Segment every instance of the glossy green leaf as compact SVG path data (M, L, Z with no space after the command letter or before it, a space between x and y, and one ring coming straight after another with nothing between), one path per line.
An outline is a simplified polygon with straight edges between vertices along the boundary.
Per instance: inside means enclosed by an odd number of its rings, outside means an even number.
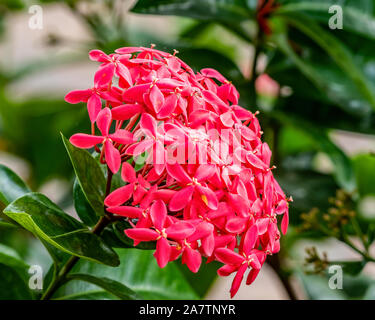
M0 263L0 300L29 300L33 298L32 294L27 284L22 276L13 268L6 265Z
M287 14L289 15L282 15L282 17L287 23L292 25L310 38L325 51L340 68L345 72L346 76L344 79L350 79L362 97L368 101L372 109L375 109L375 96L373 87L357 64L355 63L353 55L347 47L335 37L315 23L314 21L303 15ZM317 78L317 71L298 63L299 68L315 81L319 81ZM279 42L288 53L297 61L295 53L291 50L286 48L286 45Z
M236 23L253 18L254 18L254 10L247 5L248 2L243 0L222 0L218 1L202 0L138 0L134 7L130 11L137 13L159 15L175 15L187 17L204 20L213 20L226 21Z
M6 166L0 164L0 200L5 206L19 197L25 194L30 192L30 190L22 180L22 179Z
M79 280L87 282L98 286L122 300L139 300L140 298L136 293L121 283L105 277L96 277L91 275L85 274L81 274L75 273L77 274L72 274L67 277L68 280Z
M11 267L15 268L24 269L28 268L28 267L27 263L25 263L16 251L12 248L2 244L0 244L0 264L4 264Z
M197 299L198 297L179 270L176 265L170 263L163 269L159 268L151 251L144 250L124 249L117 249L116 251L120 258L121 266L116 268L112 268L84 261L79 261L70 274L77 273L109 278L121 283L137 293L144 299L173 299L182 300ZM80 281L69 282L59 289L53 298L62 299L68 298L69 299L106 298L111 298L105 291L92 284L90 284Z
M77 214L83 223L88 226L93 226L97 223L98 219L98 217L88 202L85 196L77 179L74 181L73 190L73 194L74 206Z
M203 258L202 263L198 272L196 273L191 272L186 265L181 264L181 260L177 260L175 263L183 274L191 286L199 296L202 300L203 299L217 278L217 270L223 265L217 261L213 261L209 263L206 263L206 258Z
M354 121L361 117L366 117L367 123L369 113L373 110L372 99L372 94L367 91L372 89L362 74L357 80L357 85L354 85L353 80L354 74L353 77L348 77L348 74L325 55L321 53L315 57L316 50L306 50L306 58L301 57L293 50L285 33L284 33L274 34L272 38L275 42L280 50L290 59L306 78L310 80L313 85L320 90L320 93L316 94L314 98L319 97L332 102L338 107L350 113L355 117ZM305 82L305 88L300 86L302 95L305 95L304 99L309 102L312 96L306 96L306 88L311 85ZM353 73L363 73L358 69L353 66ZM294 83L299 82L301 86L305 80L301 81L294 79ZM358 84L365 81L366 85ZM314 108L315 114L319 113ZM284 76L287 71L284 69ZM311 61L314 56L315 60ZM296 87L293 84L292 88ZM328 121L323 119L323 122ZM354 60L352 56L351 60ZM368 92L365 94L364 91Z
M371 39L375 39L375 17L371 11L368 11L368 8L361 8L361 4L360 1L349 3L333 1L309 1L303 0L301 1L294 1L291 3L287 3L280 6L277 11L278 14L299 13L308 14L313 20L328 24L329 19L335 14L329 12L329 8L333 5L340 5L343 12L343 26L345 30L356 33Z
M116 267L119 263L118 257L115 252L109 247L97 236L93 234L81 223L65 213L45 196L39 193L29 193L13 202L4 209L5 214L20 224L36 236L57 248L68 253L82 258Z
M101 168L94 158L86 150L80 149L74 146L62 135L63 141L70 158L79 183L84 194L88 202L98 215L104 215L104 203L106 184L106 180Z

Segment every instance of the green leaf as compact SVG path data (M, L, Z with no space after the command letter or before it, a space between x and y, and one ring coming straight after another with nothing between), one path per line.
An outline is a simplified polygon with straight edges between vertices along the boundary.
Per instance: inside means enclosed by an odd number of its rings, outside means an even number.
M373 87L364 74L354 61L354 56L346 46L335 37L326 31L305 15L288 14L280 16L288 23L292 25L314 41L328 54L341 70L345 72L346 78L350 79L362 97L367 100L371 107L375 110L375 96ZM308 76L316 82L318 81L316 70L312 70L311 68L304 66L299 62L298 62L297 66ZM284 50L297 62L296 55L292 50L286 48L287 45L279 42Z
M106 187L106 180L101 168L94 158L86 150L80 149L74 146L61 134L65 146L70 158L80 186L88 202L98 215L104 215L104 202Z
M59 249L72 255L93 261L116 267L119 263L118 257L114 251L109 247L97 236L93 234L80 222L68 215L46 197L39 193L29 193L13 202L4 209L5 214L20 224L39 238Z
M112 268L96 264L81 260L74 267L71 273L89 274L93 276L109 278L121 283L137 293L145 299L171 299L184 300L197 299L198 297L174 263L170 263L163 269L159 268L151 251L144 250L124 249L116 249L121 261L121 267L116 268ZM69 282L58 290L54 298L63 299L67 298L71 299L104 298L111 298L104 290L100 290L97 286L80 281Z
M358 1L351 4L341 3L337 3L337 1L308 1L307 0L284 4L277 9L277 14L302 13L307 14L314 20L327 24L329 20L333 15L333 13L329 13L329 9L332 5L339 4L343 11L343 26L345 30L356 33L371 39L375 39L375 18L373 14L366 9L360 10Z
M79 184L77 178L74 182L73 189L73 194L74 206L77 214L83 223L88 226L93 226L97 223L98 219L98 217L88 202Z
M10 222L5 220L1 218L0 219L0 227L12 228L16 228L17 227L16 223Z
M131 12L137 13L159 15L175 15L187 17L204 20L215 20L236 23L247 20L254 17L254 9L247 6L247 2L243 0L222 0L218 1L204 0L139 0L131 10Z
M328 281L325 277L318 275L307 275L301 272L298 272L297 275L301 282L306 295L307 295L308 299L315 300L342 300L346 299L346 295L340 290L332 290L328 285Z
M358 275L363 269L365 266L367 262L362 260L360 261L330 261L330 265L338 265L342 267L344 273L349 275L354 276Z
M25 281L26 275L23 277L14 269L6 265L0 263L0 300L29 300L33 298L29 288Z
M22 269L26 269L28 268L28 264L24 262L16 251L12 248L2 244L0 244L0 264L4 264L10 267Z
M136 293L124 285L117 281L104 277L97 277L86 274L77 274L68 275L67 280L81 280L93 284L102 288L108 292L123 300L139 300L140 298Z
M357 119L360 117L367 117L367 123L369 114L373 109L372 103L368 96L363 94L363 86L360 91L357 85L356 87L352 80L339 66L333 63L331 59L327 59L327 56L323 54L316 54L317 50L309 50L303 47L303 57L297 54L290 45L289 40L286 36L285 32L280 33L275 33L272 38L279 48L295 65L305 77L309 79L316 88L318 88L323 95L319 94L314 96L333 102L337 106L350 113ZM307 86L301 88L305 100L309 101L312 97L306 96L309 92L305 88L311 84L307 83ZM293 79L294 84L298 81L302 86L303 82ZM291 75L294 70L289 70ZM293 90L297 86L292 86ZM286 70L284 70L284 78Z
M181 264L181 260L177 260L175 263L183 274L191 286L199 296L202 300L203 299L217 278L217 271L221 266L220 262L215 261L209 262L211 263L206 263L206 258L203 258L202 263L198 272L196 273L191 272L186 265Z
M355 173L357 184L357 188L359 193L362 197L366 195L375 195L375 155L369 154L361 154L363 155L358 155L353 158L353 162Z
M22 180L22 179L6 166L0 164L0 200L5 206L19 197L25 194L30 192L30 190Z

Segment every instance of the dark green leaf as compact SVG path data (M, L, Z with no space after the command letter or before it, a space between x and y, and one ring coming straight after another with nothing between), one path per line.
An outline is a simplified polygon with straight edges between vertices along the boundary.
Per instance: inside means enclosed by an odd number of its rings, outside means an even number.
M0 263L0 300L28 300L32 299L32 295L29 288L25 282L24 277L20 276L20 274L14 269L10 267Z
M243 0L222 0L218 1L202 0L139 0L131 10L132 12L145 14L172 15L184 16L187 17L204 20L215 20L232 22L237 23L254 17L254 11L247 6L247 2Z
M121 266L117 268L112 268L84 261L79 261L72 271L72 274L76 273L87 274L94 276L109 278L121 283L137 293L145 299L197 299L198 297L194 291L187 282L175 264L171 263L162 269L159 268L151 251L144 250L124 249L115 249L120 257ZM54 298L63 299L67 298L72 299L83 299L92 298L92 292L95 298L112 298L102 290L98 290L97 286L80 281L68 282L68 283L59 289Z
M65 213L45 196L39 193L29 193L13 202L4 209L5 214L20 224L26 229L30 231L36 236L63 251L73 255L93 261L113 266L117 266L119 263L116 253L109 247L97 236L93 234L81 223Z
M356 64L354 61L354 56L346 46L335 37L326 31L313 21L306 16L300 15L289 14L287 15L282 15L282 18L306 35L319 45L332 59L341 70L345 72L346 76L344 80L349 79L353 84L358 92L369 104L375 110L375 96L373 88L361 69ZM319 86L321 87L319 74L312 68L304 64L291 49L287 47L288 45L283 39L283 34L279 34L275 38L282 50L293 58L297 66L313 81Z
M362 271L366 264L366 261L361 261L363 260L359 261L330 261L330 265L338 265L342 267L344 273L352 276L356 276L357 275Z
M18 175L17 175L11 170L5 166L0 164L0 200L5 206L19 197L25 194L30 192L30 190Z
M79 183L84 194L88 202L98 215L104 215L104 203L106 184L106 180L101 168L94 158L85 150L74 147L62 134L63 141L70 158Z
M307 14L314 20L327 24L329 20L333 15L333 13L329 13L329 8L333 5L339 4L343 11L343 28L348 31L360 34L371 39L375 39L375 18L372 12L367 9L369 8L360 8L361 6L360 1L356 1L351 3L345 3L334 1L309 1L304 0L300 1L294 1L291 3L287 3L279 7L278 14L299 13L303 13Z
M0 244L0 264L4 264L10 267L21 269L26 269L29 267L28 266L22 259L19 255L13 248Z
M121 283L105 277L96 277L91 275L85 274L81 274L75 273L77 274L72 274L68 276L68 280L81 280L93 284L102 288L108 292L123 300L139 300L140 298L136 293Z
M73 194L74 206L77 213L82 222L88 226L93 226L97 223L98 219L98 217L88 202L85 196L82 191L81 187L79 184L77 178L74 182L73 189Z

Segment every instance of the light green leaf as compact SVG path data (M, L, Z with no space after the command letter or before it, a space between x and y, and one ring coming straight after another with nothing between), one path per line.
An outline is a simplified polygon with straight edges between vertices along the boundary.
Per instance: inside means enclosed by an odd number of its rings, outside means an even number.
M354 157L353 162L355 173L357 184L357 188L359 193L362 197L368 195L375 195L375 155L369 154L362 154Z

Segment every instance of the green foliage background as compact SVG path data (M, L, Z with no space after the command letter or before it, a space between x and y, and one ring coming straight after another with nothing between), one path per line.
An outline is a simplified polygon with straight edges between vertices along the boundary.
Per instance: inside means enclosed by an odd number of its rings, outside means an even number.
M81 0L45 1L39 3L46 7L57 1L73 12L89 31L94 40L83 44L78 55L52 57L47 61L35 61L10 72L0 68L0 149L27 160L32 169L29 187L6 167L0 167L0 199L5 209L0 221L0 274L7 274L8 283L0 283L0 298L15 299L39 299L44 293L28 290L27 262L38 254L49 270L44 279L45 287L58 275L69 255L84 257L72 270L71 280L58 289L53 298L91 299L102 298L192 299L203 298L215 279L216 264L203 265L199 275L192 275L177 263L159 270L149 250L135 250L115 232L126 227L116 224L106 228L100 238L88 232L103 213L102 206L106 175L92 156L60 140L60 130L66 136L87 128L85 108L69 105L61 99L50 99L48 95L19 102L8 94L7 87L38 71L87 59L88 50L95 48L110 52L119 47L154 43L162 50L179 50L178 55L196 70L206 67L216 68L236 85L241 95L240 104L254 111L259 110L265 140L270 144L280 184L295 200L290 208L291 226L289 233L283 240L281 254L269 261L292 298L296 298L289 281L292 275L304 286L306 296L312 299L374 299L374 281L361 273L365 264L374 262L370 249L375 236L375 219L363 211L362 201L375 196L375 154L361 154L351 157L333 141L333 132L360 133L372 137L375 132L375 56L373 52L375 37L375 3L371 0L316 1L312 0L278 0L265 18L272 31L269 35L259 25L260 13L271 1L239 0L138 0L131 7L132 14L147 15L176 16L177 40L139 30L129 30L124 12L117 12L113 1L98 1L104 10L84 12L80 10ZM359 253L362 260L358 262L334 262L343 265L348 285L338 293L327 287L327 271L324 267L321 275L308 275L303 272L303 265L293 259L294 245L302 239L324 239L332 236ZM31 193L53 176L69 177L73 192L66 195L61 203L55 204L40 193ZM334 222L338 230L317 227L303 215L314 208L331 215L335 208L344 215L347 209L356 213L344 223ZM258 74L257 63L289 93L270 100L255 92L255 80ZM0 32L5 38L8 16L27 10L26 4L21 0L0 3ZM343 30L333 30L328 27L330 5L343 7ZM251 70L244 72L241 54L245 50L255 51L249 65ZM62 210L73 203L81 222L70 217ZM322 155L329 161L330 170L322 170L318 160ZM345 201L338 203L337 189L346 194ZM314 264L325 263L326 267L333 262L315 257ZM83 167L91 165L95 169L88 176ZM359 247L351 242L353 237L362 242ZM320 224L329 226L330 219L323 219ZM35 238L40 239L47 251L40 246ZM46 219L47 213L54 217L53 221ZM228 40L235 38L235 46ZM84 243L91 244L84 248L80 244ZM107 17L115 11L112 20ZM328 200L337 197L333 204Z

